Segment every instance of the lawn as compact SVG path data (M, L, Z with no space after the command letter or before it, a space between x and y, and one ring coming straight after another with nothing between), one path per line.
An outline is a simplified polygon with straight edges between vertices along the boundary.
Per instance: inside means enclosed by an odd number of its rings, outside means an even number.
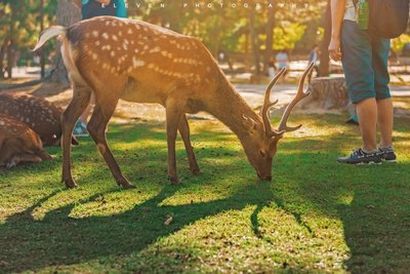
M86 138L73 150L74 174L80 187L73 190L66 190L60 182L61 151L57 148L48 149L55 159L51 162L17 168L10 171L0 171L0 272L34 272L54 273L75 272L79 273L96 272L165 273L230 272L344 272L365 273L406 272L410 266L410 119L398 119L395 134L396 148L400 157L399 163L365 167L339 166L334 159L360 144L357 128L343 123L345 117L334 115L298 115L291 122L304 122L304 128L283 138L273 165L274 177L271 183L257 181L255 173L248 163L237 138L216 121L191 121L193 143L202 172L197 178L190 175L182 143L178 141L178 164L182 185L170 185L166 178L166 144L164 124L154 122L111 125L108 135L112 148L125 174L136 185L136 189L122 190L116 186L107 168L90 139Z

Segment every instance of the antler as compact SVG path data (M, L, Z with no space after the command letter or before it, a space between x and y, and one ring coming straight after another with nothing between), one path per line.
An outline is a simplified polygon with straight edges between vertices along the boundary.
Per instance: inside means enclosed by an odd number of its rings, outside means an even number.
M306 97L310 95L310 91L304 91L304 85L306 78L311 72L314 67L314 63L311 63L305 71L302 77L299 82L298 90L295 96L288 106L286 108L282 116L278 130L278 131L289 132L294 131L299 129L303 126L301 125L295 127L291 127L287 126L287 122L291 112L297 103Z
M270 100L271 91L273 87L286 71L286 67L284 67L278 72L269 84L266 90L265 94L264 103L261 109L260 115L261 115L263 121L265 132L269 137L277 136L283 134L284 132L273 130L270 123L270 116L269 112L271 107L272 107L279 102L277 100L273 102Z

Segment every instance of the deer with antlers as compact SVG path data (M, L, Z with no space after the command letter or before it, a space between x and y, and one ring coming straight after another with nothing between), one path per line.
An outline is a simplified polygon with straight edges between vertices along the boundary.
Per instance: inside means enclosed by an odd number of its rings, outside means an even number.
M115 109L119 99L142 103L158 103L166 108L166 124L168 151L168 175L171 182L178 183L175 150L175 144L178 130L182 138L188 155L190 170L195 174L200 173L190 139L189 127L185 114L204 111L213 115L231 129L238 137L250 162L259 177L264 180L271 180L272 159L276 152L278 142L286 132L295 130L301 127L290 128L286 124L293 107L308 94L303 89L304 80L313 67L312 65L306 70L300 82L299 89L296 96L285 110L278 129L272 129L269 117L269 110L276 102L270 102L270 91L286 70L281 70L274 78L267 88L261 115L255 113L239 94L228 80L208 50L198 39L180 34L157 26L140 21L103 16L79 22L67 28L59 26L51 27L43 32L35 49L40 48L45 42L54 37L59 36L62 42L62 55L73 85L73 99L62 116L63 134L63 180L67 187L75 187L76 183L72 177L70 155L71 147L70 138L75 122L89 103L91 93L95 95L96 105L88 126L88 130L111 171L117 183L124 188L133 187L123 175L109 148L105 135L106 127Z

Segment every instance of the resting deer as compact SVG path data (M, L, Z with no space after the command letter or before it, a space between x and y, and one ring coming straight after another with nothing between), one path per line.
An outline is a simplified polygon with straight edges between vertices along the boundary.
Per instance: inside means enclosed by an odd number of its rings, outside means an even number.
M178 129L182 137L187 151L191 171L196 174L199 170L190 140L189 128L185 114L205 111L212 114L230 128L239 138L249 161L261 179L271 180L272 158L276 152L278 142L286 132L295 130L301 127L290 128L286 124L293 107L308 94L303 91L304 81L312 66L306 70L300 82L299 91L284 113L278 129L272 129L268 116L269 110L274 104L270 100L270 90L286 70L280 71L268 86L263 107L260 115L254 112L229 82L208 50L198 39L182 35L160 27L136 20L119 19L112 17L98 17L77 23L67 28L56 26L47 29L41 36L35 50L39 48L48 40L57 36L61 37L63 59L73 84L73 99L62 116L63 132L63 180L68 188L77 186L71 174L70 151L70 136L76 121L88 104L92 92L96 98L96 105L87 129L98 147L118 184L126 188L132 186L123 175L107 144L105 130L120 98L129 101L143 103L157 103L165 106L168 153L168 175L172 183L178 183L175 152L175 144Z
M44 151L40 137L24 123L9 116L0 114L0 167L11 168L21 163L35 163L51 159L51 157Z
M45 146L51 146L58 145L62 132L60 118L62 114L62 110L46 100L42 98L26 95L0 94L0 114L4 114L25 123L40 136L42 141ZM73 136L72 143L74 144L78 144Z

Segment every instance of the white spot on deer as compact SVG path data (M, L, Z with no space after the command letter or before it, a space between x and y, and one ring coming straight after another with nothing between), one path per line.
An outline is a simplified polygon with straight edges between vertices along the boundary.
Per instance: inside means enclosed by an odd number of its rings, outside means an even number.
M140 51L138 49L134 49L134 51L136 54Z
M206 68L207 72L210 72L211 70L211 68L209 66Z
M150 49L149 48L148 44L147 46L146 44L143 49L146 50Z
M146 63L142 60L137 59L134 55L133 60L133 67L135 68L139 67L143 67L145 64Z
M122 36L122 31L119 31L118 34L118 36Z
M92 59L95 60L97 60L98 57L96 53L93 53L92 55Z
M106 45L102 47L102 50L109 50L107 51L111 50L111 46L110 45Z
M128 50L128 48L127 44L123 44L123 48L124 50Z
M105 24L107 26L111 25L111 22L110 21L106 21Z
M94 30L92 33L92 34L94 37L98 37L99 34L98 31Z
M109 36L105 31L102 35L103 38L107 40L109 39Z
M116 35L112 35L112 38L114 41L118 41L118 37Z
M133 71L133 67L129 67L127 71L129 73L131 73Z
M131 28L129 28L127 32L129 34L133 34L133 32Z
M90 36L90 33L86 33L85 36L87 38L91 37Z
M95 43L96 46L100 46L101 43L98 39Z
M150 63L148 66L149 69L152 69L156 66L152 63Z
M152 53L160 52L162 50L158 47L156 47L152 49L151 48L150 53Z
M111 57L115 57L115 51L111 51L110 53Z

